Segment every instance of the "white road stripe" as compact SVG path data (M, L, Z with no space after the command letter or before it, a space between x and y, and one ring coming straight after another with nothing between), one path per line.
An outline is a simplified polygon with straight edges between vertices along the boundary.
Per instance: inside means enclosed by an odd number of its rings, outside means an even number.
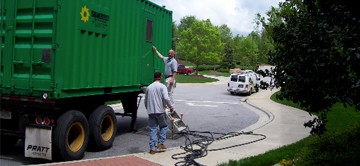
M204 107L218 107L218 105L205 105L190 103L185 103L190 106Z
M239 102L228 102L214 101L202 101L188 100L174 100L180 102L195 103L205 103L220 104L229 104L236 105L241 103Z

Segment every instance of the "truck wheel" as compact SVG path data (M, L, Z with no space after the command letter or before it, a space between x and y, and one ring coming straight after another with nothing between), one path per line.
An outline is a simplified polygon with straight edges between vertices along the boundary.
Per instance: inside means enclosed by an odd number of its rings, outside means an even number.
M116 117L114 111L111 107L103 105L97 108L96 108L94 112L90 115L89 121L90 131L90 144L91 148L94 148L94 150L103 150L111 148L116 135L117 130L117 126Z
M53 144L54 150L53 152L57 153L60 160L77 160L82 159L88 143L89 137L89 128L87 120L84 114L78 111L74 110L70 110L62 115L58 118L56 127L54 131Z
M188 72L187 75L191 75L191 72Z

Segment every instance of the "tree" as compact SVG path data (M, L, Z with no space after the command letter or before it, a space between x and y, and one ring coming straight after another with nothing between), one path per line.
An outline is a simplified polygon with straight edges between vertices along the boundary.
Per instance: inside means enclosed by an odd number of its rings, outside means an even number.
M196 74L198 74L198 70L199 65L208 64L218 64L221 59L221 54L223 47L221 40L220 33L219 29L215 26L212 25L209 19L201 21L196 21L187 29L181 32L181 40L179 41L177 49L182 55L186 55L188 59L196 65Z
M269 52L274 51L274 42L271 35L272 34L272 30L271 28L278 24L282 23L282 19L278 14L280 9L278 8L271 7L271 9L266 13L268 17L267 20L258 13L256 17L254 22L256 23L256 32L260 35L260 39L258 41L258 47L259 51L258 60L261 63L269 63L268 60L268 56L267 56Z
M235 44L235 57L237 64L239 64L243 66L248 66L249 68L253 68L258 65L259 62L258 61L259 52L258 45L258 41L257 41L259 37L255 32L253 32L249 34L249 35L245 37L241 36L237 36L234 38Z
M176 34L173 38L173 43L176 45L181 40L180 35L181 33L191 27L191 26L194 22L198 21L195 16L185 16L180 20L180 24L176 27ZM187 59L188 55L187 54L181 55L181 53L176 50L177 52L177 57L184 60L189 60Z
M176 48L177 40L179 38L179 34L178 29L175 22L173 20L172 25L172 50L173 48L176 52Z
M235 68L234 54L235 54L234 46L234 42L232 41L225 43L224 47L223 56L222 61L221 59L220 67L224 69L228 69Z
M186 30L191 27L191 26L193 23L198 21L195 16L187 16L183 17L180 21L180 25L179 23L178 29L179 33L180 33Z
M224 45L224 47L222 59L220 63L220 68L227 69L234 68L235 66L234 56L235 52L234 40L233 39L232 33L229 27L225 24L224 24L219 27L219 30L221 34L221 40Z
M223 43L225 43L231 41L233 37L231 30L226 24L224 24L220 26L219 29L221 35L221 39Z
M326 113L333 104L337 102L341 102L345 105L355 106L359 111L360 107L360 46L360 39L358 36L360 33L360 17L356 7L356 2L344 0L331 0L325 1L303 0L292 0L280 4L280 11L276 14L283 19L279 24L265 24L264 26L267 32L270 32L275 44L274 50L270 55L270 62L276 66L273 73L276 87L281 87L281 93L280 98L285 98L300 104L300 106L311 113L320 113L319 117L305 124L307 126L312 128L311 133L316 133L320 134L325 131Z

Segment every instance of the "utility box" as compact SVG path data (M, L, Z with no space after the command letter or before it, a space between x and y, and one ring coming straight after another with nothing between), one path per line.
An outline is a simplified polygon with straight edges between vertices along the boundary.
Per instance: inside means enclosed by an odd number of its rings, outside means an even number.
M151 48L154 44L162 52L166 52L171 49L172 39L172 12L147 0L78 0L74 1L66 0L0 0L0 9L0 116L1 149L5 148L16 143L17 139L27 137L26 133L49 133L44 135L51 137L52 145L46 145L49 150L30 157L44 158L40 156L53 156L46 153L55 153L61 160L74 160L82 158L89 141L98 150L110 148L116 133L116 118L113 110L104 104L109 101L120 100L125 108L125 115L129 115L136 119L138 93L142 93L141 88L147 86L153 82L153 74L156 70L163 71L164 64L153 52ZM35 148L24 147L26 153ZM36 140L36 134L32 134L30 140ZM40 146L30 141L29 146Z

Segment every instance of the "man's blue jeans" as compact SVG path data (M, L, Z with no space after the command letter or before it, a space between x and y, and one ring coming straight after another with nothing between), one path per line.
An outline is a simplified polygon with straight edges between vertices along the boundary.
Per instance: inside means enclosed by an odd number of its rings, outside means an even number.
M164 113L160 114L149 114L148 125L149 125L150 133L150 141L149 146L150 144L150 150L151 150L155 151L158 144L164 144L164 143L166 140L167 126L168 128L166 121L166 114ZM159 139L158 138L157 134L158 128L160 128Z

